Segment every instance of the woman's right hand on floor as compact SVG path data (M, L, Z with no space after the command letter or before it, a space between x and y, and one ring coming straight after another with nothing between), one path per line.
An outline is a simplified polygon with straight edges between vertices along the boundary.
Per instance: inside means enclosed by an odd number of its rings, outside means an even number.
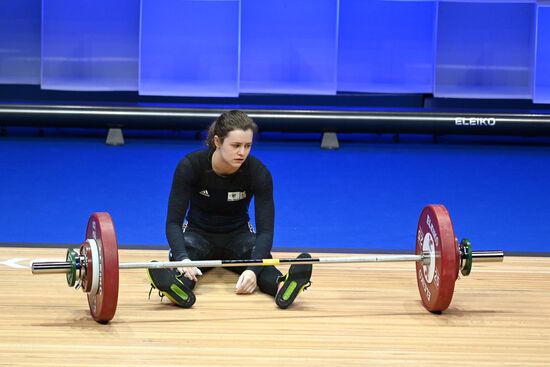
M178 267L177 270L187 278L191 280L196 282L198 280L197 276L201 276L202 274L201 270L199 268L195 267ZM189 259L184 259L186 260L182 260L182 262L191 262L191 260Z

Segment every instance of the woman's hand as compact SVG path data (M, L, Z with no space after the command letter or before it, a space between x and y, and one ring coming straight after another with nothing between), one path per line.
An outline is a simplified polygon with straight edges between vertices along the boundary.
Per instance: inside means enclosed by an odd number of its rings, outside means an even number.
M198 280L197 277L198 276L202 275L202 273L200 269L196 267L178 267L177 270L187 278L191 280L196 282ZM189 259L184 259L186 260L182 260L182 262L191 262L191 260Z
M245 270L240 276L236 284L236 288L235 292L238 294L249 294L253 293L256 287L257 283L256 275L253 271L249 270Z

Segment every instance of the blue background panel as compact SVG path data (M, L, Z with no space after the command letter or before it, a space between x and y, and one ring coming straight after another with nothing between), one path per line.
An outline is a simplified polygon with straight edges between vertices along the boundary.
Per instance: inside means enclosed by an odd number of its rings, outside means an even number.
M550 103L550 4L543 6L538 6L537 27L537 36L535 68L533 101L539 103Z
M337 25L338 0L304 0L300 1L290 0L242 0L242 21L241 76L240 93L247 93L330 94L336 94Z
M437 50L434 95L438 97L491 98L532 98L532 75L534 52L534 26L535 4L523 3L493 3L441 2L439 5L438 20Z
M40 49L41 31L40 27L41 21L41 0L18 0L16 1L0 1L0 83L21 84L40 84Z
M338 91L408 93L431 93L433 85L433 70L435 26L437 3L433 1L388 1L340 0L339 40L338 47Z
M93 1L81 0L43 0L42 47L42 88L48 89L95 91L137 90L138 82L139 30L139 0L97 0Z
M142 16L140 62L140 81L139 92L143 95L201 96L238 96L239 68L239 1L193 1L171 0L142 0Z

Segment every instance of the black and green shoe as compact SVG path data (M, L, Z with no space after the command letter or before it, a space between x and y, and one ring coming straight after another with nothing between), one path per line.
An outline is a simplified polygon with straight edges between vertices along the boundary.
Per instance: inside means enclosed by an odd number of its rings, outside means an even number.
M279 277L279 282L284 282L282 286L277 293L275 299L276 303L280 308L285 309L293 303L298 294L307 289L311 284L310 280L312 273L312 264L298 264L291 265L287 274L283 277ZM310 253L302 253L296 258L311 258Z
M161 268L156 269L146 269L151 282L151 289L157 289L161 298L165 296L178 306L185 308L190 308L195 303L196 298L192 290L188 286L184 284L180 278L179 272L175 269Z

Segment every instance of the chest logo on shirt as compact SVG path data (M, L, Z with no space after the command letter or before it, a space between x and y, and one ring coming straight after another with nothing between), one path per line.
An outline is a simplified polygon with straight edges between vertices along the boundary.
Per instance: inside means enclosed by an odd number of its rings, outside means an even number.
M244 192L228 192L227 202L235 201L239 201L242 200L246 198L246 191L242 191Z
M210 195L207 190L202 190L204 191L200 191L199 194L206 197L210 197Z

